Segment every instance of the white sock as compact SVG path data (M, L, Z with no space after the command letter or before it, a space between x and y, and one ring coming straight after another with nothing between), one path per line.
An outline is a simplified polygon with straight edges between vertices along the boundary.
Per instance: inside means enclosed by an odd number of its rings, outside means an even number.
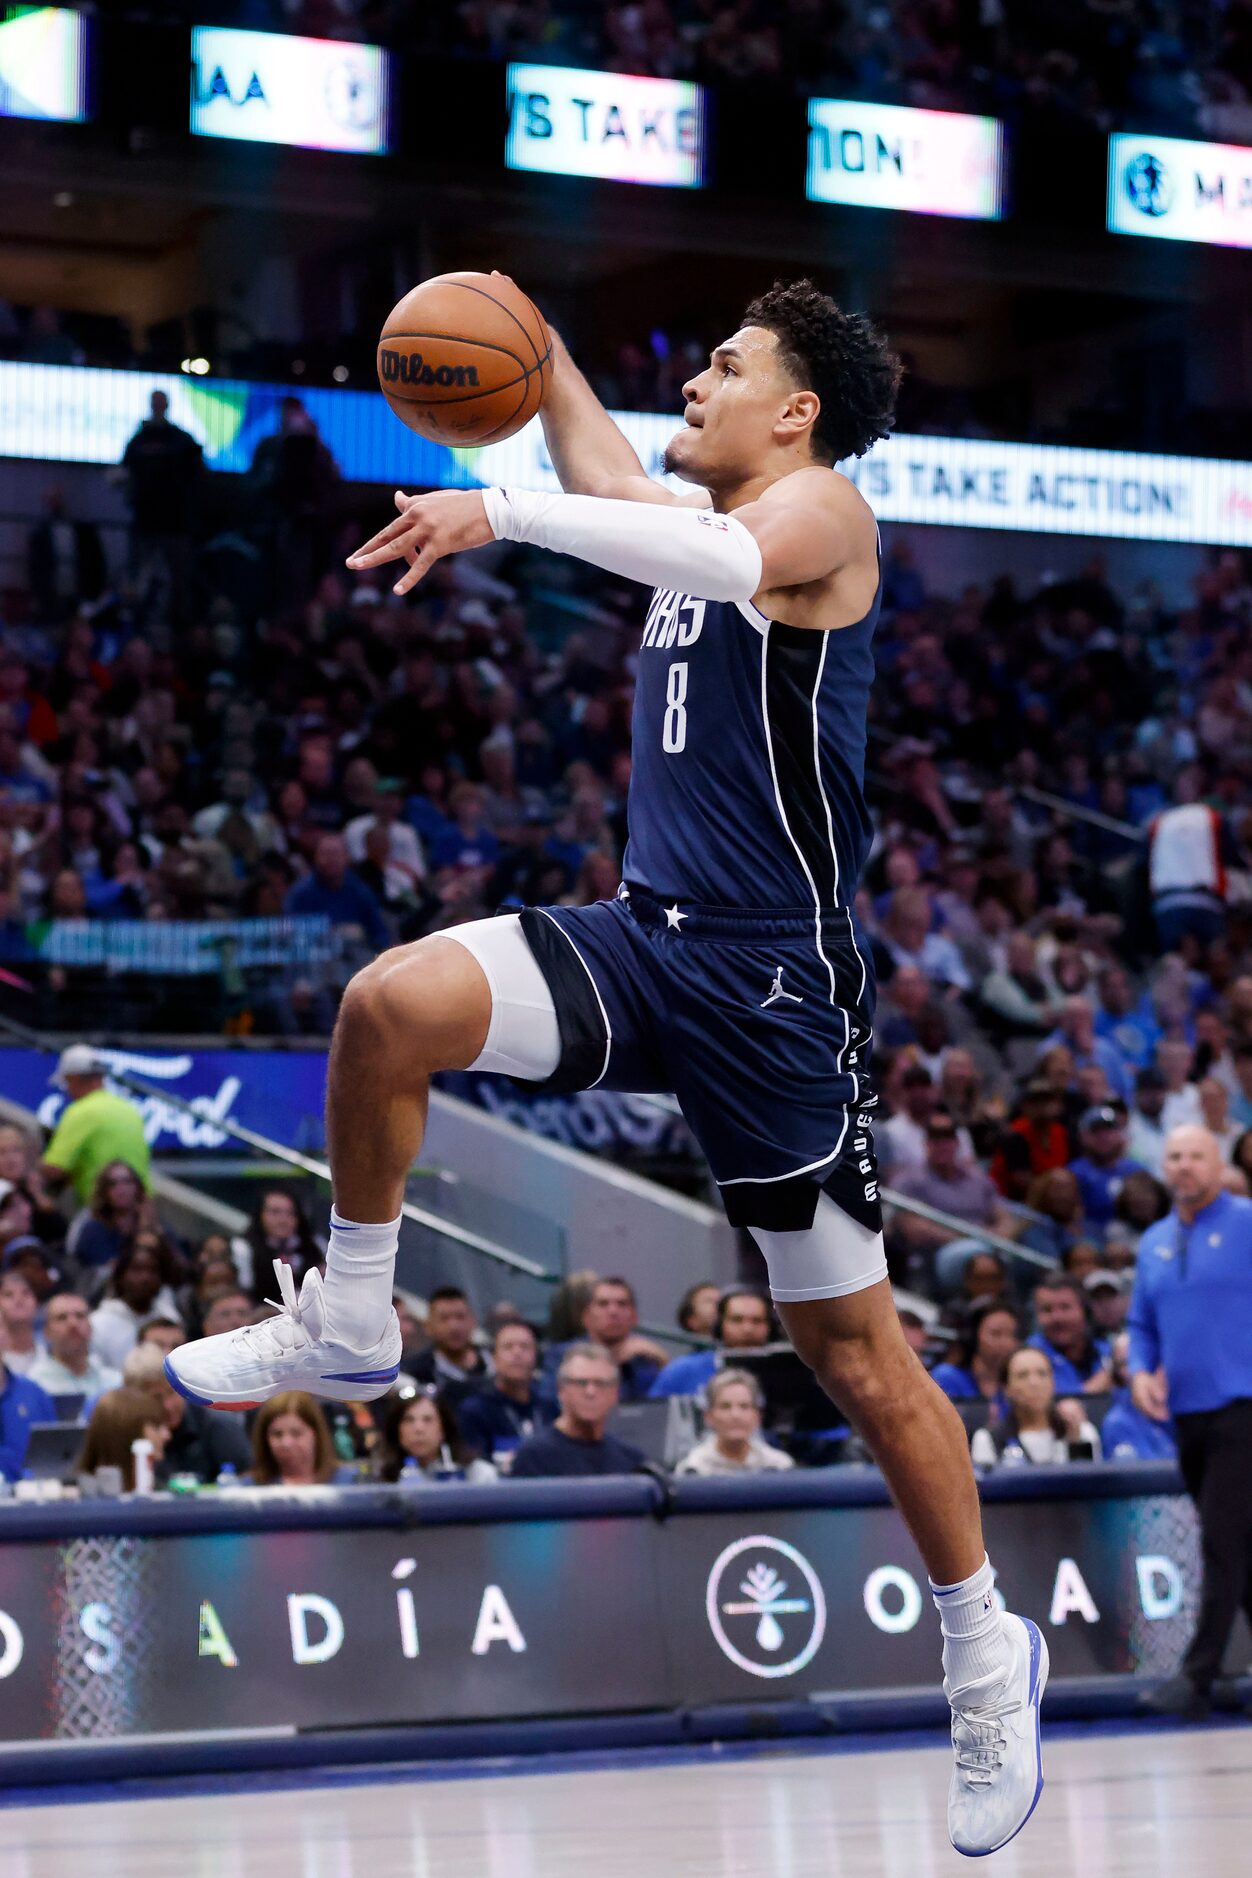
M993 1573L987 1556L977 1572L957 1585L940 1586L931 1581L931 1589L941 1620L944 1671L951 1689L959 1690L980 1679L1005 1670L1008 1664L1001 1614L995 1595Z
M383 1334L391 1308L400 1216L391 1222L362 1224L344 1220L332 1206L324 1285L326 1339L363 1351L369 1350Z

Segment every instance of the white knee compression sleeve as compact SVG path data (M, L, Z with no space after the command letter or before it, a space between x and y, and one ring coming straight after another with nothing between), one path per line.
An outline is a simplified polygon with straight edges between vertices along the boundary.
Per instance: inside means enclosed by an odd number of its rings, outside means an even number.
M482 492L489 522L497 538L522 542L573 555L619 576L709 601L749 601L761 585L763 556L751 532L732 516L701 510L578 495L544 494L513 488L488 487Z
M445 931L442 936L455 940L474 956L486 976L491 991L492 1013L486 1045L470 1068L541 1081L554 1073L560 1060L561 1048L557 1017L548 985L523 935L517 914L510 914L473 922Z
M819 1194L813 1226L805 1231L779 1231L750 1227L751 1235L766 1258L772 1297L781 1302L797 1302L845 1296L878 1283L887 1276L883 1236L852 1219L825 1192Z

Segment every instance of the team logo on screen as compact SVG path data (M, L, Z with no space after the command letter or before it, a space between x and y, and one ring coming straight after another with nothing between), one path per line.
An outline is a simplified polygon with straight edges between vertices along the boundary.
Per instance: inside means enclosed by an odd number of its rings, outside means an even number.
M770 1680L795 1675L813 1659L825 1635L827 1607L820 1582L810 1563L791 1544L762 1534L739 1540L722 1551L710 1573L706 1595L706 1614L715 1640L731 1662L751 1675Z
M1126 166L1124 181L1128 199L1138 211L1151 218L1159 218L1168 212L1173 202L1174 186L1168 169L1158 156L1149 152L1144 152L1132 159Z

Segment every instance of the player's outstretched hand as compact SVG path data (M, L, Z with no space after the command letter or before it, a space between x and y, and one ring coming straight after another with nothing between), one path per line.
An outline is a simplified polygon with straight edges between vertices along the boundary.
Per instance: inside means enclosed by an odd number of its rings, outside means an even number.
M394 592L403 595L412 590L435 562L449 554L488 544L495 539L480 490L439 492L411 497L399 490L394 494L399 517L347 558L346 566L358 571L400 559L408 560L408 570L394 586Z

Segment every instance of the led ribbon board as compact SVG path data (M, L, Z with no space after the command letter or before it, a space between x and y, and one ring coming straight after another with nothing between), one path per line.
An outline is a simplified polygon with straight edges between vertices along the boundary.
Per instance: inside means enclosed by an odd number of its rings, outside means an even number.
M998 220L1003 216L1003 128L998 119L854 101L813 98L809 100L807 196L812 201L973 219Z
M170 400L169 418L200 441L210 469L239 472L248 469L258 443L278 430L281 400L290 394L300 397L346 478L397 487L472 487L495 482L549 491L560 488L537 419L507 442L477 450L453 449L417 438L396 421L377 392L0 361L0 458L115 464L147 410L150 391L162 389ZM1252 546L1252 462L896 434L840 468L858 485L882 521L1131 539ZM625 412L612 414L651 476L661 477L663 448L682 422L677 414Z
M1109 138L1107 220L1108 230L1127 235L1247 248L1252 246L1252 148L1119 132Z
M88 28L85 16L69 8L37 6L0 7L0 117L80 122L87 118Z
M386 154L389 149L389 54L371 45L234 29L198 26L192 29L190 129L195 135L361 154Z
M685 81L527 64L511 64L507 71L508 126L505 157L508 169L587 177L671 187L697 188L705 181L705 120L703 88Z

